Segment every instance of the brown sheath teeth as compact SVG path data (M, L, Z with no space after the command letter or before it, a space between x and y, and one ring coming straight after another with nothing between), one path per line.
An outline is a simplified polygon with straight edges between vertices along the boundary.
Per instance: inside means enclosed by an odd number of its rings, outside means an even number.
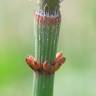
M34 57L30 56L29 55L26 59L26 62L31 68L32 69L35 71L42 72L46 74L52 74L56 72L61 66L65 61L65 56L64 58L61 52L58 52L56 55L56 59L54 60L52 64L48 64L46 60L44 63L40 64Z

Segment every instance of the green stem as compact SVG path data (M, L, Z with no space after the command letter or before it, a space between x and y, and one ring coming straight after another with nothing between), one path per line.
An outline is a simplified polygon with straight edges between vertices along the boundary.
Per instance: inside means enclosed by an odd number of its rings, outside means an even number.
M59 0L40 0L39 7L40 9L48 12L53 12L55 9L55 11L59 10Z
M37 73L37 75L35 72L35 76L34 79L35 77L34 84L33 95L31 96L53 96L53 89L54 79L54 75L49 75L45 76L47 75Z
M38 23L36 20L35 25L35 57L41 64L45 61L47 61L49 65L50 64L51 64L55 58L56 53L57 49L58 38L59 36L60 24L52 25L45 24L47 25L45 25ZM47 75L43 73L39 72L35 72L34 77L33 93L33 95L31 96L53 96L53 92L54 80L54 74ZM51 15L54 11L58 11L59 13L59 0L40 0L40 8L38 9L45 11L45 12L49 12Z

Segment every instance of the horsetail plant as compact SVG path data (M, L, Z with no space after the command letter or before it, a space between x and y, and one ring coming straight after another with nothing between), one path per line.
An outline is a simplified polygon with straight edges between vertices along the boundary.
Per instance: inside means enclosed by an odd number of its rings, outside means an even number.
M27 64L34 70L34 76L33 91L32 96L53 96L54 77L56 70L58 70L63 63L64 63L65 59L62 54L61 52L56 53L57 51L57 47L59 35L61 19L60 8L60 0L40 0L39 4L37 5L39 6L35 13L35 25L34 23L35 29L35 57L31 56L28 56L26 59Z

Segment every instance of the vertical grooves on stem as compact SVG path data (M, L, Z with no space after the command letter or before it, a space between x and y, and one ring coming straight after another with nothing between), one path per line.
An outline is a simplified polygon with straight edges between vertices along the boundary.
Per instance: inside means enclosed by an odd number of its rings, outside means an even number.
M40 39L39 42L40 40L39 46L40 44L40 53L39 51L40 55L40 59L39 57L40 64L41 62L42 50L42 25L38 25L40 26L40 31L39 29L40 33L39 35Z
M54 77L54 75L51 75L50 76L48 75L47 77L46 75L38 74L38 73L35 75L35 85L34 85L35 87L34 87L34 92L32 96L53 96L53 83L54 83L54 78L53 77ZM51 83L49 84L49 82ZM51 82L50 82L51 81ZM42 83L43 82L43 83Z
M42 63L47 60L50 65L53 60L54 60L57 48L57 44L59 33L59 25L51 25L53 26L48 25L44 25L44 26L40 24L38 24L36 25L38 29L37 32L36 36L37 38L37 43L36 41L37 47L36 46L37 54L36 52L38 60ZM54 74L50 75L48 75L40 73L36 73L35 77L35 81L34 84L35 82L34 88L35 86L33 96L53 96L53 92L54 78Z
M39 22L35 21L35 51L36 49L35 53L35 57L41 64L45 61L49 62L47 63L50 64L54 61L57 49L57 46L59 34L60 24L55 24L49 25L51 24L45 24L45 25L40 23L40 20ZM54 74L48 75L47 75L42 72L41 73L39 72L35 72L34 79L35 77L34 82L33 90L34 88L33 95L31 96L53 96L53 92L54 78ZM48 13L47 16L49 13L49 16L53 15L53 12L55 16L56 14L54 13L58 12L59 14L59 0L40 0L41 4L40 2L40 10L44 11L46 14L46 12Z

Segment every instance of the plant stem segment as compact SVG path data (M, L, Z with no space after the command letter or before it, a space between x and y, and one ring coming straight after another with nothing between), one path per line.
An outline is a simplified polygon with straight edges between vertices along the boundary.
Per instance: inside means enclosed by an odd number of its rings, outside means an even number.
M36 60L40 63L38 64L42 64L46 61L49 66L51 66L52 62L54 61L56 57L55 57L57 50L58 39L59 37L60 25L61 17L59 9L59 0L40 0L39 7L40 8L36 11L35 15L36 17L35 22L34 26L35 24L35 56ZM54 77L54 73L52 74L45 74L41 69L40 73L39 71L35 71L34 77L33 94L32 96L53 96Z
M35 57L40 63L44 63L42 62L47 61L49 65L50 64L51 64L55 58L56 53L57 49L57 45L59 34L60 24L53 25L45 24L46 25L42 24L41 24L36 21L35 27L36 26L35 34L36 38L35 36L36 43L35 41L36 47L34 48L36 48ZM34 89L33 87L34 91L33 96L53 96L53 90L54 78L54 74L48 75L38 72L36 74L35 72L35 76L34 79L35 77L34 83L34 87L33 85Z
M59 10L59 2L61 1L57 0L40 0L39 7L39 9L43 10L47 12L53 12Z
M33 88L34 86L33 91L33 95L31 96L53 96L53 90L54 78L54 74L50 75L41 74L39 73L35 73L34 76L35 80L34 78L34 84Z

